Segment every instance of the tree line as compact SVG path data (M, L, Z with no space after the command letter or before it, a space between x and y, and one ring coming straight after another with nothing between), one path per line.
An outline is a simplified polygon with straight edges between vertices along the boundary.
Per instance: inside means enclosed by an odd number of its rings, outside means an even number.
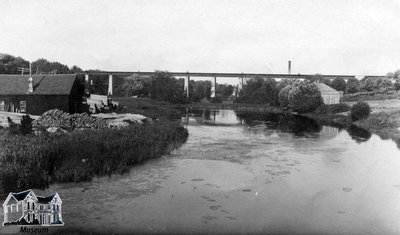
M41 58L32 62L31 66L32 70L32 74L68 74L82 72L84 71L82 69L75 65L69 68L67 65L62 64L58 62L52 62L42 58ZM26 60L20 57L16 57L11 55L5 54L0 54L0 74L22 74L21 68L29 69L29 61ZM24 73L25 74L29 73L29 70L25 70Z

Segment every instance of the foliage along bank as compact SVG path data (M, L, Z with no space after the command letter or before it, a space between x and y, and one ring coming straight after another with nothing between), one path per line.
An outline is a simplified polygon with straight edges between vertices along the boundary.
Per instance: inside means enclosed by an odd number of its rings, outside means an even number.
M105 129L99 130L89 129L67 133L48 133L44 132L39 135L23 135L9 134L5 129L0 136L0 144L2 148L0 155L0 176L4 188L10 191L29 188L46 188L49 184L57 182L75 182L89 180L97 176L102 176L127 172L132 165L152 158L156 158L178 147L185 142L188 136L188 131L178 123L165 120L161 120L148 124L135 124L119 129Z

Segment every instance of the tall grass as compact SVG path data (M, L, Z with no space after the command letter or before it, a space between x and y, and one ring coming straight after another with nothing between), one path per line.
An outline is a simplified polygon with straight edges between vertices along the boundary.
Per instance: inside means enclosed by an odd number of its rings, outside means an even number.
M124 107L121 111L120 109L119 112L124 113L132 113L141 114L148 117L155 119L169 119L167 120L181 119L183 113L179 110L173 108L171 104L167 102L161 101L152 100L147 98L135 98L117 97L113 99L119 102L120 105Z
M0 135L0 175L4 188L12 190L32 188L46 188L50 184L56 182L75 182L89 180L96 176L110 175L114 173L123 173L129 170L132 165L148 159L159 157L163 154L167 153L186 141L188 134L187 130L178 123L162 120L149 125L133 125L117 130L112 129L75 131L67 134L53 134L43 133L37 136L31 135Z

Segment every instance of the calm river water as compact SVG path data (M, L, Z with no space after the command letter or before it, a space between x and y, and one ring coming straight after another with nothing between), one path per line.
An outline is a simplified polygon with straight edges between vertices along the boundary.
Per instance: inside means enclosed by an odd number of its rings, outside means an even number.
M198 110L191 112L182 119L190 134L188 141L179 149L170 154L135 167L127 175L99 178L87 183L53 185L45 191L34 190L37 195L58 192L63 200L63 218L66 225L62 228L51 228L50 232L62 229L77 229L95 232L200 233L255 233L272 234L293 233L304 234L315 233L400 234L400 151L393 141L381 139L377 136L356 128L345 130L319 125L311 119L273 115L238 114L230 110ZM12 232L3 228L2 232Z

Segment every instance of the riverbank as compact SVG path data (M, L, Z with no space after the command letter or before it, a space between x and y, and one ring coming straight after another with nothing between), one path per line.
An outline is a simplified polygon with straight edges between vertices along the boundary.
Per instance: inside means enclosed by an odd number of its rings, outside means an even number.
M131 121L133 114L129 115L128 120L120 120L130 125L119 125L117 129L111 125L103 125L98 128L67 128L63 125L40 128L26 135L18 131L19 127L14 124L14 128L0 129L0 144L2 148L0 155L0 179L5 191L16 191L31 188L43 189L54 183L87 181L100 176L125 173L133 166L149 159L156 158L168 153L185 143L188 137L188 132L179 121L170 120L168 115L175 112L167 107L163 107L158 110L164 110L164 113L157 113L153 111L147 111L143 113L153 112L153 121ZM56 117L43 123L50 125L57 125L61 123L73 123L75 115L60 115L61 121ZM53 133L46 130L54 128L61 130ZM106 119L91 117L97 120L106 123ZM140 120L143 116L137 115ZM66 120L67 116L72 120Z
M383 139L391 139L396 142L396 143L400 149L400 109L393 108L391 104L390 107L385 108L384 101L380 101L381 105L379 109L375 112L370 114L367 118L358 121L352 122L347 112L337 113L328 113L324 114L320 113L312 113L302 114L302 116L308 117L318 121L322 124L336 126L344 128L348 128L353 125L378 135ZM371 105L371 107L377 109L376 106ZM394 101L388 101L392 103Z

